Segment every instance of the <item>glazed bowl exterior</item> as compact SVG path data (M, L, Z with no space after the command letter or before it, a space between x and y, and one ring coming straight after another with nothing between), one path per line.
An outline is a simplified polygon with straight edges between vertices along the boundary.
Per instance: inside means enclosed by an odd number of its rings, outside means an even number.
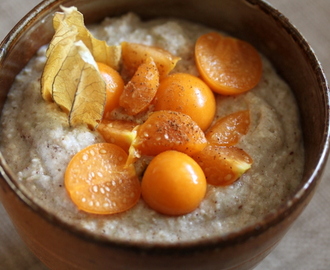
M16 178L0 152L1 177L0 182L0 199L9 215L18 232L27 245L45 265L52 269L239 269L251 269L261 261L277 244L311 199L318 184L327 159L329 143L329 96L327 83L319 63L312 50L304 39L282 14L263 1L253 0L171 0L165 1L147 0L46 0L36 7L18 23L2 42L0 48L0 105L1 111L6 99L7 94L15 77L35 53L39 47L49 42L53 34L52 23L52 15L60 9L60 5L67 6L76 6L84 15L87 24L101 21L104 17L121 15L129 11L134 11L145 19L157 17L178 17L211 26L248 41L271 60L278 72L288 83L294 92L300 111L304 140L306 159L302 183L296 191L279 209L262 218L260 222L241 231L207 240L181 244L159 244L116 242L99 238L63 223L60 219L46 212L42 207L35 204L25 192L19 189Z

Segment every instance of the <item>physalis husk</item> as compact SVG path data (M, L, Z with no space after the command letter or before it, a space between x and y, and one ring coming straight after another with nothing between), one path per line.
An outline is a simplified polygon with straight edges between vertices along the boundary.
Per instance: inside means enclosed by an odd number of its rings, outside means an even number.
M109 46L103 41L94 38L84 25L83 15L74 7L66 8L62 7L63 12L57 12L54 17L53 22L55 33L46 53L47 59L41 80L41 89L42 97L48 101L54 101L63 110L69 114L69 125L74 126L83 123L94 129L102 118L106 96L106 85L98 69L96 62L102 62L118 70L121 54L121 50L120 46Z

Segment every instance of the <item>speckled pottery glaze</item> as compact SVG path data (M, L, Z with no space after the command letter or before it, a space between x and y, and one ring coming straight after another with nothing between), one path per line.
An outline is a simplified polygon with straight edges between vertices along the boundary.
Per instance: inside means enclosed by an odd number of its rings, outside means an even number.
M90 233L65 224L34 203L26 193L18 188L17 180L0 152L1 177L0 182L0 198L19 234L36 256L52 269L251 269L261 261L277 244L310 201L319 182L327 159L329 144L329 96L327 83L320 65L311 48L301 35L282 14L264 1L254 0L207 0L203 1L191 0L184 1L178 0L163 1L147 0L49 0L41 3L22 19L0 44L0 105L2 110L8 92L15 77L35 53L39 47L49 42L53 34L52 21L53 14L60 9L60 5L69 6L74 5L84 14L86 23L100 22L105 16L118 16L132 10L145 19L168 16L181 18L200 23L225 31L232 35L246 40L251 43L271 61L280 74L290 85L296 97L300 111L306 159L302 182L294 194L275 211L262 218L260 222L229 235L216 237L212 239L181 244L161 244L117 242L97 237Z

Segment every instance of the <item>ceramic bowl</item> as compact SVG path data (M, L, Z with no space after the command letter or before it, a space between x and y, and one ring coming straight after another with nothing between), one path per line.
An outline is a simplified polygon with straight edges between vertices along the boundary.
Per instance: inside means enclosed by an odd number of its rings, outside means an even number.
M225 31L239 38L245 39L270 59L281 76L289 83L295 94L300 111L306 157L306 162L302 182L294 194L274 212L262 218L260 222L238 232L201 242L171 245L149 244L125 244L97 238L72 226L65 225L56 217L49 214L41 207L35 204L28 195L18 188L16 177L11 171L4 158L0 155L1 170L0 189L0 198L19 234L33 252L51 269L250 269L263 259L277 244L311 199L318 184L327 158L329 133L329 99L327 83L319 63L310 47L301 35L282 14L264 1L254 0L170 0L166 1L146 0L46 0L36 7L20 21L1 43L0 52L0 108L2 109L8 92L15 77L40 46L49 42L53 33L52 26L52 17L61 5L68 6L75 5L84 15L87 23L98 22L106 16L114 16L133 11L146 19L162 16L178 17L208 25Z

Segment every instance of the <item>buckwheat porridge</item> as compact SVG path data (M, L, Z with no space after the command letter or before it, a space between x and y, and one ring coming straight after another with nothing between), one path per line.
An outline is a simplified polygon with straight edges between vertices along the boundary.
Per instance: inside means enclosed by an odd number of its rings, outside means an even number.
M19 74L11 89L1 116L1 151L13 171L17 174L21 189L28 193L39 205L70 224L76 224L96 234L103 235L109 238L130 241L166 242L189 241L227 234L255 222L278 206L292 193L299 183L302 175L304 159L298 111L294 98L288 85L279 77L269 61L262 56L263 72L261 80L258 85L248 92L235 96L221 96L216 94L216 118L241 110L250 109L250 126L247 134L242 136L237 146L245 150L254 159L251 168L232 184L227 186L218 186L208 185L205 197L197 209L187 214L175 217L161 214L149 208L141 197L134 207L122 213L110 215L89 214L79 210L70 199L64 185L64 173L69 162L76 153L89 145L105 141L97 131L92 131L86 126L69 127L66 114L54 103L45 102L40 95L40 79L46 60L45 54L47 46L40 48L37 54ZM198 75L194 60L194 45L198 37L211 31L204 26L177 20L165 20L161 19L147 22L141 21L135 14L127 14L118 18L108 18L98 25L93 25L88 28L96 38L104 40L109 44L119 44L124 41L158 46L181 58L172 72L182 72Z

